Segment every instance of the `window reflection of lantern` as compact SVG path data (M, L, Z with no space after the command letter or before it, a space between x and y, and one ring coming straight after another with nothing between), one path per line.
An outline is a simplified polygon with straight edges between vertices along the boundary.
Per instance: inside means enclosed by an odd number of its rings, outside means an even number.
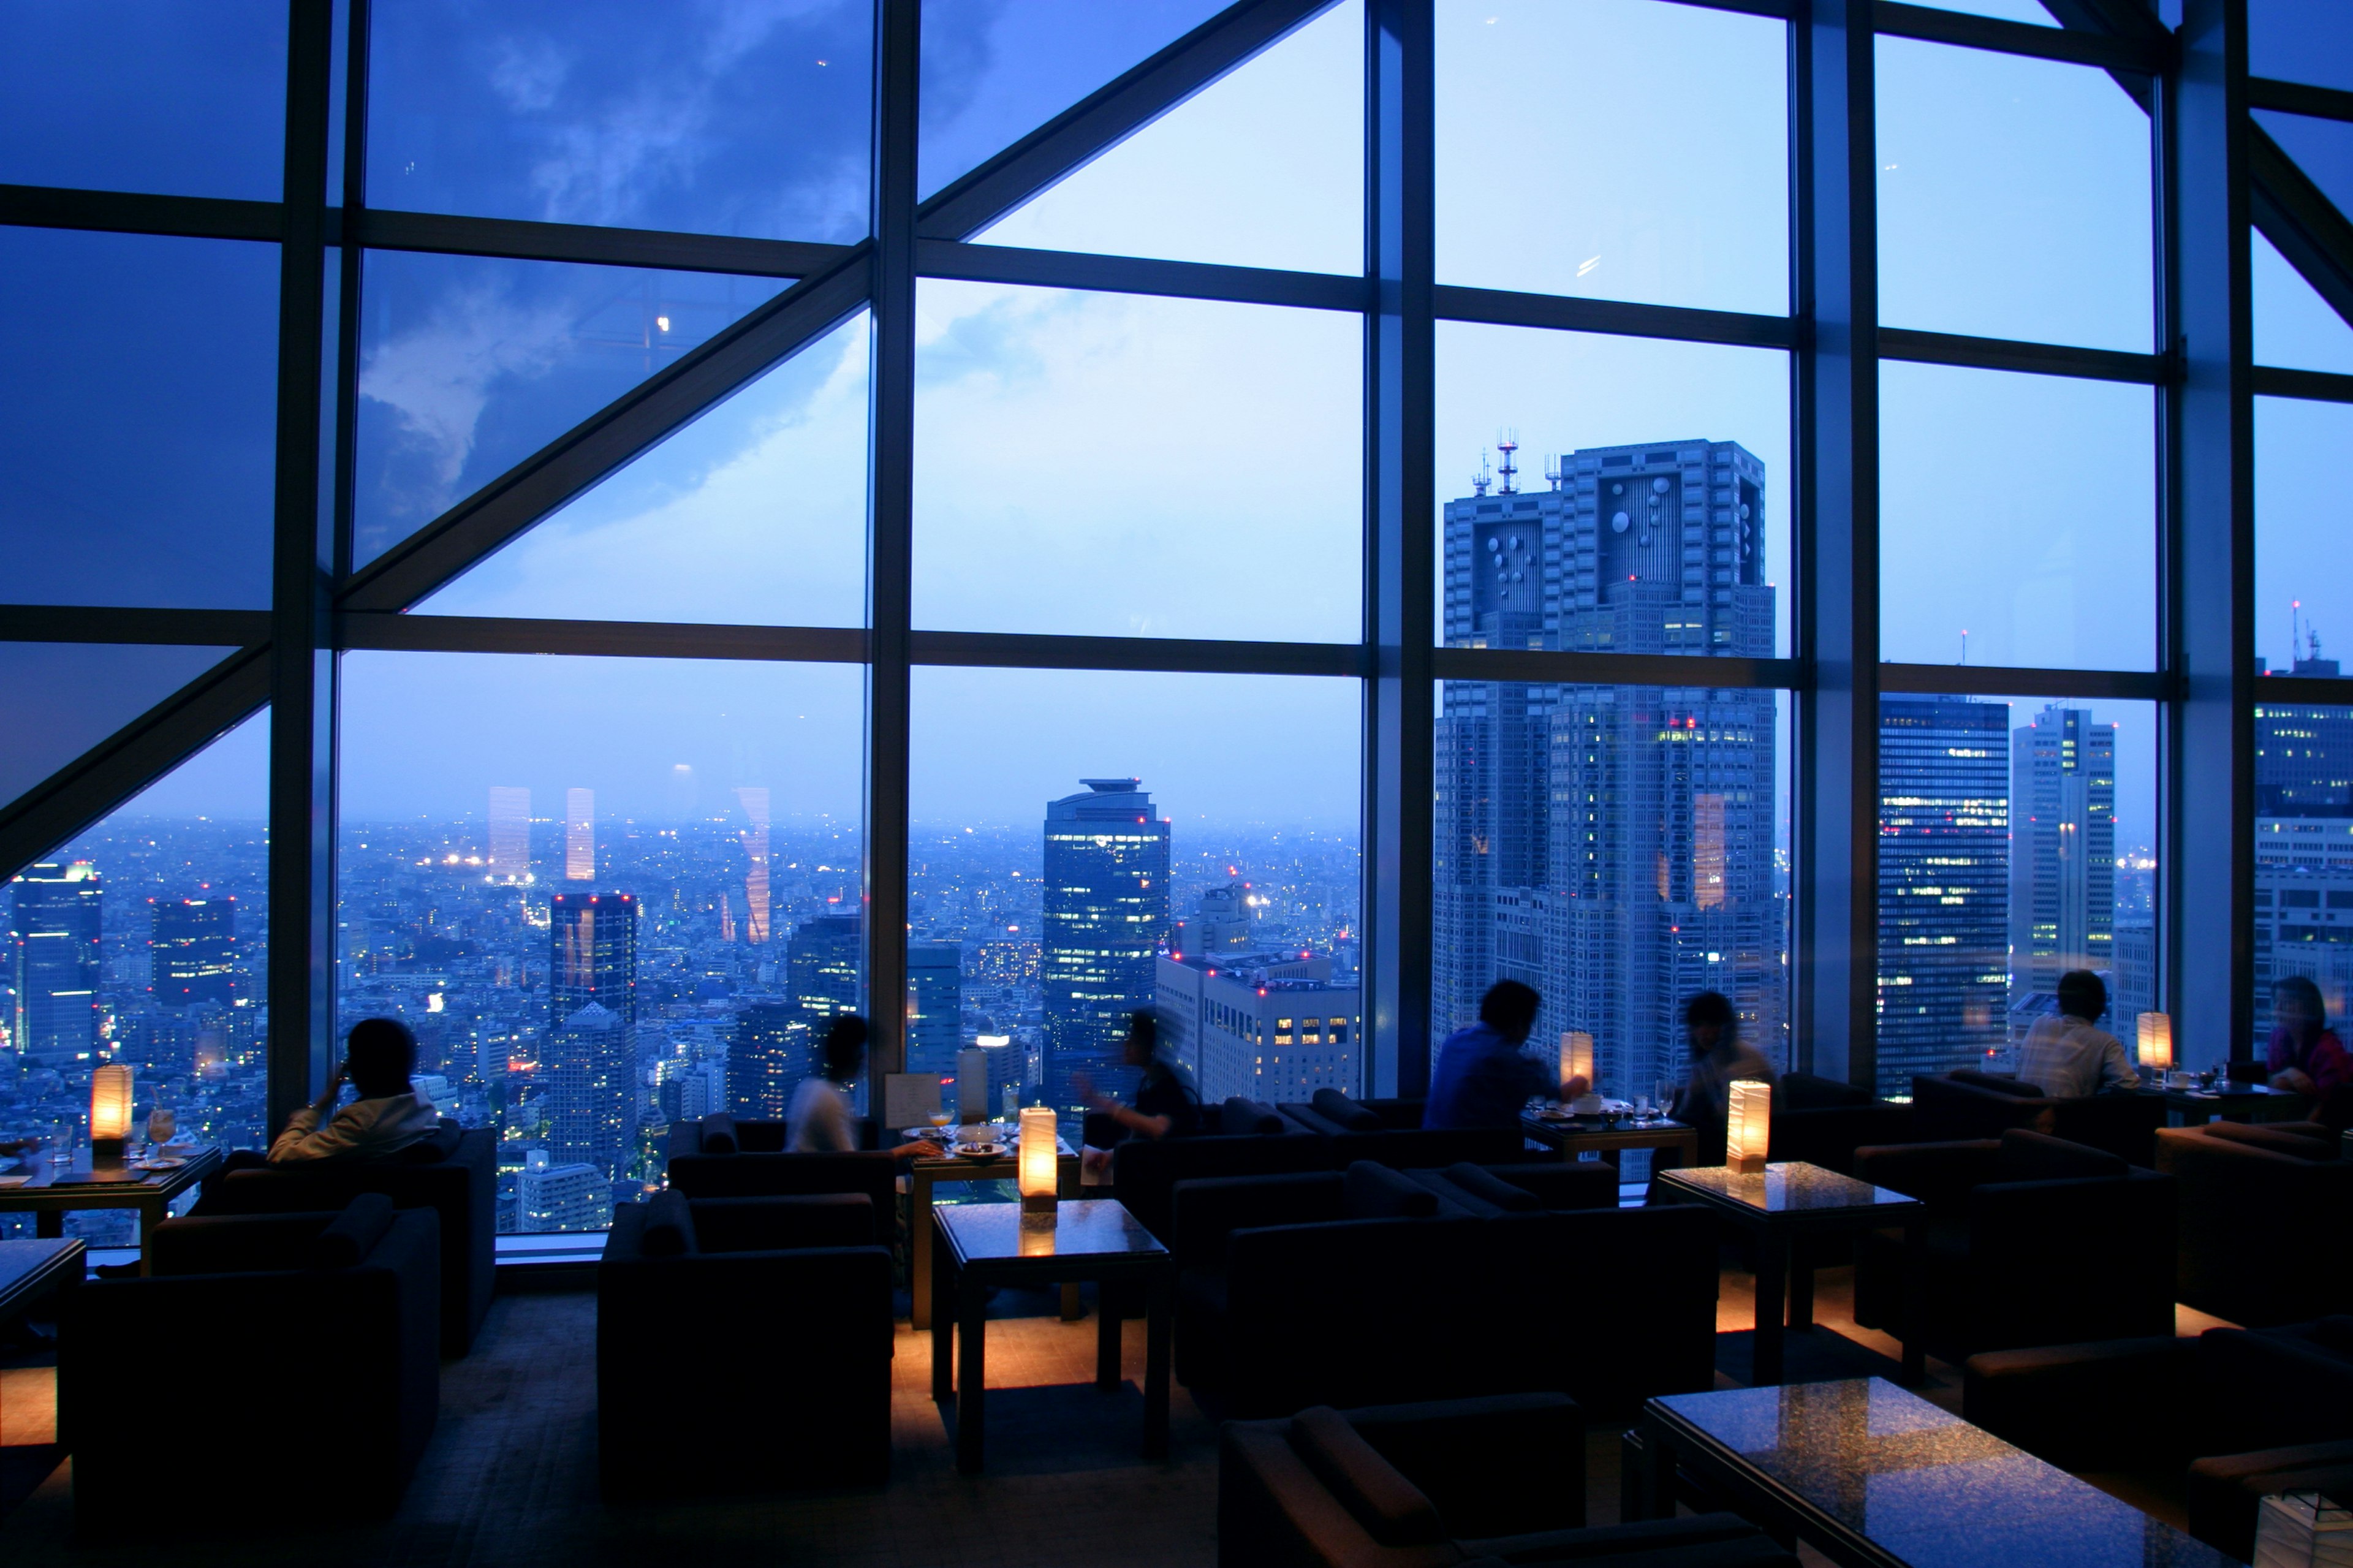
M1726 1166L1745 1173L1761 1173L1766 1167L1770 1128L1771 1085L1764 1080L1738 1079L1731 1083L1726 1146Z
M2172 1037L2169 1016L2159 1012L2142 1012L2137 1018L2137 1059L2140 1067L2161 1075L2168 1074L2174 1066Z
M1052 1214L1057 1203L1059 1176L1056 1113L1050 1108L1042 1107L1023 1108L1019 1117L1020 1139L1018 1166L1018 1179L1021 1205L1025 1212Z
M91 1152L94 1160L121 1160L131 1131L132 1116L133 1072L130 1066L117 1063L99 1067L93 1073L90 1114Z

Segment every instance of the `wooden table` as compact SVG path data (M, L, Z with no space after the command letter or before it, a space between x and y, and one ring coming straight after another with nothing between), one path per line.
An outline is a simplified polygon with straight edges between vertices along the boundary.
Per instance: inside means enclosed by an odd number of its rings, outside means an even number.
M2266 1085L2221 1083L2212 1092L2191 1089L2150 1087L2135 1092L2162 1096L2170 1126L2200 1126L2214 1118L2235 1122L2257 1122L2295 1120L2306 1114L2312 1102L2309 1098L2291 1090L2275 1089Z
M24 1159L20 1173L32 1177L25 1185L0 1187L0 1214L33 1213L37 1237L62 1238L64 1215L69 1212L111 1208L133 1209L139 1217L141 1275L150 1273L150 1242L154 1226L168 1215L170 1205L218 1169L224 1157L219 1148L207 1146L183 1156L185 1163L173 1170L151 1173L132 1169L131 1164L93 1166L88 1150L78 1151L70 1165L55 1166L44 1153Z
M1174 1260L1166 1247L1115 1199L1061 1201L1051 1215L1027 1215L1017 1203L960 1205L934 1210L933 1395L937 1403L956 1399L956 1468L965 1474L977 1473L983 1464L986 1397L986 1307L992 1286L1021 1288L1058 1282L1139 1280L1145 1285L1147 1341L1143 1454L1147 1458L1165 1458L1168 1445L1170 1353L1174 1289ZM1107 1287L1098 1303L1097 1388L1110 1392L1121 1386L1122 1318Z
M932 1327L932 1278L934 1259L929 1241L934 1210L934 1186L941 1183L1018 1179L1018 1145L1008 1137L1003 1138L1008 1152L996 1158L977 1159L951 1154L937 1159L917 1158L910 1163L910 1249L909 1268L911 1326L919 1331ZM1057 1141L1058 1196L1066 1200L1077 1197L1080 1180L1080 1159L1059 1137ZM1075 1283L1063 1291L1063 1316L1072 1320L1079 1315ZM947 1139L956 1129L923 1130L920 1136Z
M1630 1118L1585 1118L1554 1119L1529 1111L1522 1115L1520 1127L1525 1138L1561 1152L1567 1161L1576 1161L1586 1151L1602 1152L1605 1158L1619 1151L1646 1149L1677 1151L1683 1165L1695 1165L1698 1158L1698 1135L1695 1128L1661 1117L1639 1126Z

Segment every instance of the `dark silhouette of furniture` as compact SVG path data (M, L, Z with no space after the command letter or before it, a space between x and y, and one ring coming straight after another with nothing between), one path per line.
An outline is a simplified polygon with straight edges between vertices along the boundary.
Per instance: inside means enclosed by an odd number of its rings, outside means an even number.
M465 1355L491 1302L494 1284L497 1186L497 1133L491 1129L465 1130L445 1119L438 1136L383 1160L335 1160L231 1169L209 1179L191 1215L202 1216L322 1212L341 1209L360 1194L385 1194L400 1210L430 1209L438 1217L442 1300L441 1343L444 1355Z
M2340 1316L2265 1330L2216 1329L2190 1340L2168 1334L1989 1353L1968 1359L1963 1405L1969 1420L2063 1468L2122 1473L2160 1487L2187 1484L2189 1532L2242 1562L2252 1560L2258 1504L2265 1494L2317 1489L2340 1499L2353 1494L2353 1318Z
M1279 1419L1229 1422L1221 1431L1218 1522L1219 1568L1410 1568L1504 1560L1516 1564L1577 1562L1624 1568L1783 1568L1797 1561L1736 1516L1723 1514L1585 1529L1586 1441L1582 1412L1558 1394L1535 1394L1342 1410L1318 1405Z
M1463 1161L1488 1165L1525 1158L1525 1138L1516 1125L1506 1129L1423 1129L1424 1100L1418 1099L1351 1100L1336 1089L1319 1090L1311 1102L1279 1105L1280 1113L1327 1141L1327 1169L1343 1170L1356 1161L1369 1161L1396 1169L1440 1167Z
M596 1277L599 1473L607 1497L655 1498L691 1493L768 1490L809 1484L880 1484L888 1479L891 1458L892 1266L889 1249L874 1243L871 1202L862 1194L690 1199L674 1189L643 1203L619 1205ZM723 1376L677 1352L682 1344L722 1348Z
M2156 1166L2178 1184L2180 1224L2175 1289L2178 1300L2235 1324L2254 1327L2296 1322L2353 1310L2353 1163L2339 1159L2334 1133L2316 1123L2248 1124L2220 1121L2192 1128L2162 1130L2157 1134Z
M153 1273L148 1278L97 1279L69 1292L59 1324L58 1391L60 1443L73 1454L76 1527L84 1538L152 1537L164 1520L172 1534L267 1516L275 1521L318 1517L386 1516L394 1512L437 1422L439 1366L438 1216L429 1206L400 1210L383 1194L363 1194L337 1213L190 1217L165 1220L152 1235ZM202 1433L161 1443L151 1419L160 1391L174 1408L202 1412Z
M2177 1188L2173 1178L2130 1165L2113 1153L2015 1128L1993 1139L1862 1149L1856 1153L1857 1178L1925 1201L1928 1211L1909 1258L1903 1238L1883 1233L1867 1236L1859 1248L1854 1316L1862 1325L1888 1331L1955 1363L1978 1352L2172 1331ZM1906 1303L1907 1267L1920 1269L1915 1300Z
M691 1198L811 1196L847 1194L865 1194L876 1242L889 1247L895 1240L897 1163L890 1153L869 1149L841 1153L786 1152L785 1122L716 1116L697 1121L681 1121L671 1123L666 1172L667 1184ZM862 1141L871 1143L871 1126L860 1129Z
M1773 1162L1803 1163L1852 1177L1854 1152L1860 1147L1890 1145L1911 1142L1915 1121L1913 1108L1877 1099L1867 1090L1841 1081L1802 1072L1784 1073L1774 1084L1768 1159Z
M2005 1131L2020 1128L2110 1152L2136 1166L2153 1165L2155 1131L2166 1122L2167 1110L2163 1096L2114 1092L2081 1098L2052 1098L2030 1082L1965 1069L1941 1075L1914 1077L1913 1140L1926 1142L1999 1138Z

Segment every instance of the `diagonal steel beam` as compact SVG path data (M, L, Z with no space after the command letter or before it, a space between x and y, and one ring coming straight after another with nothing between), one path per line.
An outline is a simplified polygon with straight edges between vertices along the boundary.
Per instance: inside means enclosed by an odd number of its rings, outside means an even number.
M251 647L234 653L0 810L0 879L13 876L117 808L186 758L259 710L268 701L269 664L268 647Z
M1218 15L927 199L917 209L917 234L922 239L967 239L1085 165L1328 8L1335 0L1238 0Z
M2247 131L2251 217L2253 224L2327 303L2349 323L2353 323L2353 224L2250 115Z

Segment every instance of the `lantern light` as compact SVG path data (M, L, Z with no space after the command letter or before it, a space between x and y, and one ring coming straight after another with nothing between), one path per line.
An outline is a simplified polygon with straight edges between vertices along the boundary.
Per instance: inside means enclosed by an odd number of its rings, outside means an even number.
M1583 1078L1586 1085L1584 1092L1571 1100L1570 1110L1578 1114L1593 1114L1602 1110L1603 1100L1598 1090L1594 1043L1591 1034L1581 1031L1567 1031L1561 1035L1558 1068L1564 1099L1571 1078Z
M2172 1037L2169 1016L2160 1012L2147 1011L2137 1015L2137 1057L2140 1067L2168 1075L2174 1066Z
M1762 1079L1737 1079L1731 1083L1725 1165L1743 1173L1761 1173L1766 1168L1770 1126L1771 1085Z
M1019 1117L1020 1140L1018 1168L1018 1192L1024 1212L1051 1214L1057 1205L1059 1177L1056 1112L1046 1107L1024 1107Z
M93 1073L90 1125L93 1161L120 1161L123 1156L132 1121L133 1069L126 1064L114 1063L99 1067Z

